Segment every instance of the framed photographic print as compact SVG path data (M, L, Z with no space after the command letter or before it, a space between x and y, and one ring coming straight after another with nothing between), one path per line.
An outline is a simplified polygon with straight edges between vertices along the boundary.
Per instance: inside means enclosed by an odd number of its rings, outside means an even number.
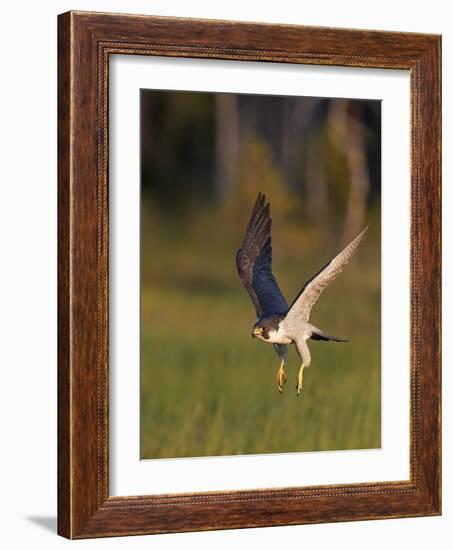
M59 15L59 360L58 531L67 538L78 538L418 516L440 514L440 199L440 37L432 35L77 12Z

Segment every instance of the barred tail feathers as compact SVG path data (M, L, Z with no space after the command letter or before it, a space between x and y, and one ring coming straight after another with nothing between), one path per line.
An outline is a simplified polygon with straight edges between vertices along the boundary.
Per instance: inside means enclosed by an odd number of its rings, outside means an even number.
M345 343L350 342L350 340L348 339L343 338L335 336L329 335L321 330L315 327L312 327L313 329L312 333L310 337L311 339L316 340L327 341L331 341Z

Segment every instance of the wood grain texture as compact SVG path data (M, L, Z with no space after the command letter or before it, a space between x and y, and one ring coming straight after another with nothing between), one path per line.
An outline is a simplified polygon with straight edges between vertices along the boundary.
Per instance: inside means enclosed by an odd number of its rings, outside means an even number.
M59 15L59 127L58 132L59 246L59 337L58 398L59 402L58 533L69 538L75 538L370 519L440 514L440 268L440 107L440 37L431 35L217 21L76 12ZM108 62L110 54L133 54L366 67L410 70L411 77L411 477L410 481L211 493L125 497L109 497L108 482Z
M70 19L68 15L60 17L58 31L58 189L58 532L70 535L70 518L71 514L70 497L71 490L70 455L70 439L71 435L70 412L70 304L69 281L69 232L70 220L69 216L70 178L70 108L69 100L70 86L69 44Z

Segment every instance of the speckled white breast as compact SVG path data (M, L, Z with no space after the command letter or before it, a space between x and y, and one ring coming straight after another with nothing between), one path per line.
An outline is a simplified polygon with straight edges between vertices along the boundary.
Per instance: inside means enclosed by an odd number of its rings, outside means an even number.
M277 344L288 344L292 343L292 339L286 334L280 323L278 330L276 331L269 331L268 336L269 334L269 336L268 340L263 338L263 341L270 343Z

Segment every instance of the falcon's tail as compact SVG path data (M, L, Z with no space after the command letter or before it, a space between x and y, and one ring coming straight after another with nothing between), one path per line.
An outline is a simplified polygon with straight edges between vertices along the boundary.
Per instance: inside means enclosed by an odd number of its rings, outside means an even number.
M311 339L315 340L330 341L346 343L344 342L350 342L350 340L334 336L329 335L321 330L314 327L313 326L313 331L310 337Z

